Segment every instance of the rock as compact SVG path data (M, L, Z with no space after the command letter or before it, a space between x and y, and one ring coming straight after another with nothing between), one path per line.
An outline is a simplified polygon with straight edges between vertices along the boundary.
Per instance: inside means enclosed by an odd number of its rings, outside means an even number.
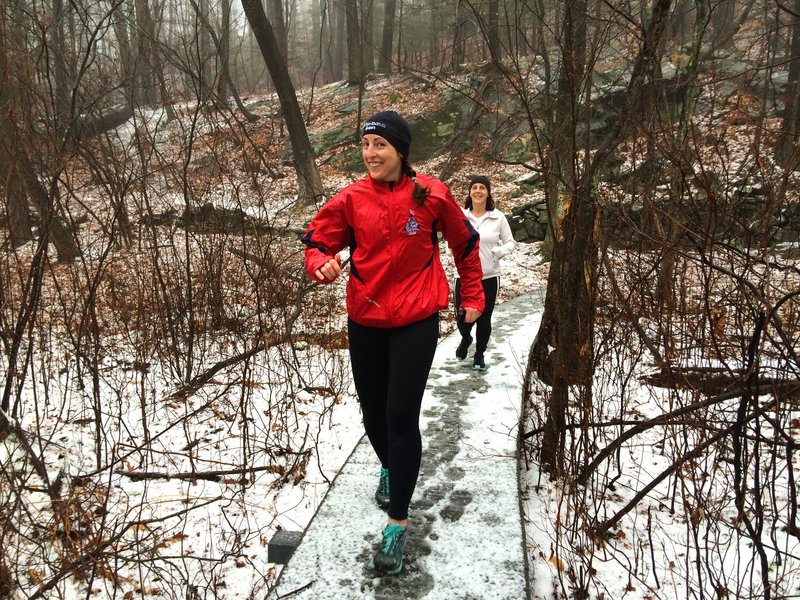
M303 532L282 530L276 532L268 544L268 562L285 565L289 560L303 537Z

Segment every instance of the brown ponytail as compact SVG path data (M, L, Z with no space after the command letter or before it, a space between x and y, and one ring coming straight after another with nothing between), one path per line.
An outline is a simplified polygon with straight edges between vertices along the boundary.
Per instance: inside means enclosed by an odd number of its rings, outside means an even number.
M411 168L404 157L402 160L402 172L406 175L411 178L415 185L413 196L414 200L421 206L429 196L430 190L428 187L423 187L416 178L416 171Z

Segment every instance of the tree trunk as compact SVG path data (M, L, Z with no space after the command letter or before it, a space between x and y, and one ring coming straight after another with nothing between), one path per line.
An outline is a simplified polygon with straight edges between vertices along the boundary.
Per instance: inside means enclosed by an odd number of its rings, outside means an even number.
M547 156L547 162L545 171L548 209L550 223L557 223L562 210L561 205L565 190L574 190L576 185L576 162L578 153L576 133L578 126L580 97L585 68L586 30L586 0L572 0L564 4L562 18L560 38L561 42L561 61L555 96L552 99L553 110L551 151ZM555 242L555 228L548 229L542 251L550 258Z
M13 163L16 173L20 175L25 192L38 213L40 226L40 239L46 242L51 241L55 246L58 259L63 262L70 262L79 256L79 249L76 241L70 229L66 227L61 218L57 202L54 200L55 192L51 194L44 188L37 175L34 165L24 147L19 145L14 148ZM6 140L21 140L16 124L13 120L13 107L6 106L5 110L0 111L0 136L7 150L12 147Z
M283 61L288 64L288 34L282 0L267 0L267 18L273 30Z
M693 11L693 0L677 0L675 9L670 20L670 38L679 43L683 42L692 25L693 21L692 15Z
M359 85L363 78L363 71L362 67L363 55L361 44L361 33L358 16L358 7L357 0L345 0L345 7L347 38L348 83L352 85Z
M40 237L51 241L55 247L58 260L62 262L72 262L81 254L71 230L64 224L54 199L55 191L51 194L42 184L32 170L32 163L24 152L20 151L19 162L23 172L23 177L28 196L32 201L38 213L40 222Z
M64 40L64 25L66 19L63 0L53 0L53 25L50 29L54 80L54 101L53 112L56 130L61 137L66 129L69 118L70 93L69 84L69 78L66 59L66 46Z
M33 240L33 235L31 219L31 214L28 208L28 200L20 182L17 178L12 176L10 179L6 179L6 185L8 201L6 208L8 215L9 240L12 248L17 248ZM0 164L0 169L6 165Z
M692 43L685 71L679 79L681 82L675 94L675 118L678 129L678 147L685 150L691 142L687 139L690 133L698 89L697 77L701 62L701 54L707 31L711 5L708 0L694 0L694 23L692 29ZM677 228L671 224L665 227L657 210L650 210L648 222L652 224L657 238L664 241L665 247L663 259L659 261L657 273L658 285L656 289L656 297L663 313L667 315L671 314L676 304L676 289L674 282L677 253L673 250ZM680 199L685 191L683 178L676 177L670 193ZM692 160L687 156L686 160Z
M800 17L796 16L800 14L800 0L795 0L793 10L795 14L792 32L791 46L785 111L783 117L777 152L780 164L786 169L790 171L796 170L800 164L800 145L798 141L800 137Z
M345 11L340 2L336 2L333 6L332 11L333 22L332 27L334 38L331 61L332 65L332 76L335 81L340 81L344 79L345 54L347 46L346 38L347 32Z
M715 49L730 49L733 44L733 37L736 30L735 15L735 0L719 0L714 3L712 15L713 39L713 45Z
M318 50L319 67L322 72L321 83L326 84L333 81L331 63L331 52L333 40L331 33L331 15L328 9L328 4L326 0L314 0L312 10L312 32L318 32L319 41Z
M3 150L0 154L0 179L4 184L6 189L7 205L6 209L8 220L7 225L9 229L9 242L14 249L33 240L31 217L22 183L15 169L13 158L9 160L10 156L6 149L10 149L10 141L3 144Z
M488 9L488 29L487 34L490 53L492 61L499 64L502 59L500 38L499 33L499 4L498 0L489 0L487 5Z
M386 0L384 7L384 17L382 41L381 51L379 60L378 69L381 73L387 74L391 73L393 41L394 37L394 24L396 8L396 0Z
M226 102L230 77L230 50L231 0L221 0L221 13L220 34L215 42L217 46L217 53L220 65L220 72L217 76L216 85L216 95L219 102Z
M154 37L154 29L150 6L148 0L135 0L137 34L136 39L136 66L133 73L136 78L135 97L136 106L146 106L154 108L158 105L158 95L154 82L151 57L151 53Z
M31 217L21 177L20 165L16 161L18 149L18 138L12 135L11 128L4 125L5 119L14 120L12 87L7 84L0 86L0 105L3 109L0 113L0 132L2 139L0 146L0 186L5 187L5 195L7 200L6 211L8 221L9 239L11 246L15 248L33 240ZM3 27L0 27L0 74L8 73L9 67L6 52L6 46Z
M79 139L90 138L107 132L118 127L128 121L134 114L132 108L128 106L121 106L118 108L103 110L96 110L90 115L77 118L73 130L74 137Z
M253 122L258 118L244 106L230 72L229 53L230 49L229 36L231 5L229 0L223 0L222 9L222 19L221 34L218 36L212 25L201 12L195 0L191 0L192 5L202 18L202 25L207 31L212 40L217 52L220 66L215 87L215 105L220 108L227 108L227 98L228 90L233 97L237 107L246 119ZM171 104L166 105L171 108Z
M373 21L374 7L373 0L360 0L361 8L361 47L363 51L362 66L362 80L364 80L368 74L372 72L374 67Z
M113 21L115 34L119 51L120 68L121 78L120 84L128 106L132 107L136 106L134 75L134 57L130 47L130 38L127 26L130 17L124 11L127 6L120 3L116 8Z
M242 5L246 16L256 38L275 85L286 123L293 152L298 182L298 195L304 202L313 203L322 201L325 195L317 167L314 161L314 155L287 66L281 55L280 49L270 23L259 0L242 0Z
M172 100L172 96L167 87L164 70L162 55L160 47L156 46L151 54L151 58L154 74L158 82L159 97L160 103L164 106L168 122L175 121L177 117ZM154 40L157 35L154 30Z
M451 58L451 68L455 71L458 67L465 62L465 57L466 31L467 21L465 12L465 0L455 0L455 10L453 44L453 48Z
M564 181L562 213L556 222L554 250L543 317L532 351L537 371L552 388L548 404L542 441L541 464L555 477L563 472L566 413L573 387L582 407L589 407L592 398L593 346L599 221L600 215L595 198L595 186L617 146L632 126L632 120L620 120L604 140L580 175L574 168L579 148L572 147L572 158L564 151L553 150L559 156L557 166ZM570 111L561 110L568 120L567 134L576 139L583 76L585 69L585 30L586 4L584 0L572 0L565 5L562 57L559 95L566 90L569 94ZM644 41L634 64L622 111L626 115L634 114L635 107L640 101L645 79L659 58L658 51L670 6L670 0L654 0L651 20L644 33Z
M405 72L406 56L403 39L404 24L403 20L404 12L404 0L399 0L400 2L398 25L397 29L398 33L397 54L397 68L398 72Z
M199 25L198 50L198 60L199 58L198 71L200 84L198 94L198 99L202 102L208 101L212 96L214 89L213 57L216 55L212 47L211 37L209 33L209 27L204 27L203 23L212 23L210 4L208 0L199 0L199 9L197 17Z
M590 198L579 194L576 168L578 159L577 136L582 84L585 71L586 27L586 0L570 0L564 4L561 32L561 62L554 108L554 143L547 170L551 188L549 212L554 226L550 232L553 254L537 352L543 374L550 382L553 388L548 404L547 416L543 433L541 461L552 475L561 473L563 466L563 440L570 385L588 382L579 368L578 348L590 346L589 340L578 336L586 332L578 323L586 325L587 293L579 275L573 272L576 260L582 262L588 257L574 256L579 239L592 236L592 228L584 229L585 214L590 210ZM583 313L579 322L578 309Z

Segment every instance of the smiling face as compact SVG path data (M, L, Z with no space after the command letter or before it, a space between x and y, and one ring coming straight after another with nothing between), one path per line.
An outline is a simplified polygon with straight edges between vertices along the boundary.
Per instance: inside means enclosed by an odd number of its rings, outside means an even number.
M380 136L372 134L367 134L362 137L362 157L367 170L372 178L379 181L390 182L399 180L401 175L402 167L402 157L392 145L384 138Z
M469 194L473 205L473 209L483 210L485 209L488 196L488 191L486 187L483 183L475 183L470 188Z

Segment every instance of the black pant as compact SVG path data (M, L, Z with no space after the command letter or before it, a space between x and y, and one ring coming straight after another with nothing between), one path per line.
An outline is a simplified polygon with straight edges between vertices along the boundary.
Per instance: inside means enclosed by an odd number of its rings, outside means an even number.
M400 328L380 328L366 327L348 320L349 347L354 382L361 406L366 433L383 467L389 469L390 489L389 517L400 520L408 518L408 510L420 469L422 447L419 418L422 399L435 352L439 330L439 318L437 313L427 318Z
M478 319L474 323L476 325L476 354L483 355L488 345L492 329L491 320L492 315L499 289L499 276L481 280L485 298L485 309ZM471 333L473 323L467 323L459 320L457 321L460 334L464 338L468 338ZM454 301L456 312L459 310L461 301L460 294L460 278L455 280Z

